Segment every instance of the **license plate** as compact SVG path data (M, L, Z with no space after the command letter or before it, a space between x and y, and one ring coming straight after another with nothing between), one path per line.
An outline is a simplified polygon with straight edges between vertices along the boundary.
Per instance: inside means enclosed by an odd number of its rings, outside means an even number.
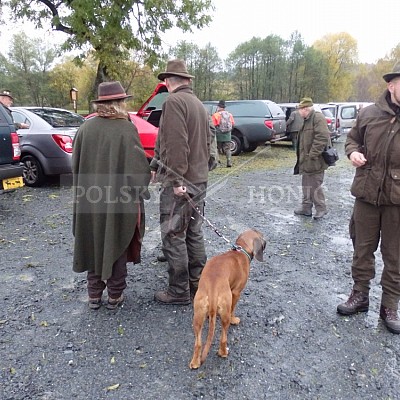
M23 179L22 177L16 177L14 178L10 178L2 180L2 182L4 190L16 189L17 188L22 187L24 186Z

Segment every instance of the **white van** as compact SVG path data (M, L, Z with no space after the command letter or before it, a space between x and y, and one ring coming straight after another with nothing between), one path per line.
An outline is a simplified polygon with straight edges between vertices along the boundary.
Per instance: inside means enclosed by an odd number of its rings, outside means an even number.
M360 109L366 106L374 104L370 102L330 102L329 105L334 105L335 107L336 128L341 134L345 134L349 132L353 125Z

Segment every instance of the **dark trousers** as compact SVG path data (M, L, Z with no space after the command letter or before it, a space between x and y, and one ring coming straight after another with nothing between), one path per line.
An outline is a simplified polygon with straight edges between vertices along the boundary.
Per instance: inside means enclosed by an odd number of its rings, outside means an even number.
M203 220L200 216L190 205L186 199L173 195L173 187L167 187L162 189L160 196L160 221L161 227L162 249L168 263L169 284L168 291L174 295L189 295L191 289L197 288L199 279L207 259L205 249L202 227ZM193 200L197 205L202 213L204 209L204 201L206 193L206 183L192 186L187 188Z
M108 297L113 299L117 299L122 295L123 291L126 287L127 267L127 250L114 262L112 269L112 274L110 278L105 281L101 280L101 276L95 274L94 272L88 271L87 276L87 282L88 294L90 298L101 298L103 291L107 286Z
M380 240L380 248L384 265L381 278L382 294L382 303L385 307L397 310L400 297L400 206L376 206L357 200L356 199L350 223L350 235L353 241L354 249L352 268L352 275L354 282L354 289L363 292L368 293L370 286L370 282L375 276L375 256L374 254L378 247Z
M324 172L308 175L302 174L302 190L303 196L302 201L303 209L311 211L314 204L316 211L326 211L325 197L324 192L322 186L324 178Z

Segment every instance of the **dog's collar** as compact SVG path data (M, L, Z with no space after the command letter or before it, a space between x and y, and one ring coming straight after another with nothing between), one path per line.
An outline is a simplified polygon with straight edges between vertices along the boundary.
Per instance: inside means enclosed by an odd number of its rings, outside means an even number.
M243 253L249 258L250 262L252 261L252 255L251 255L244 249L240 246L238 245L232 245L232 249L236 251L241 251Z

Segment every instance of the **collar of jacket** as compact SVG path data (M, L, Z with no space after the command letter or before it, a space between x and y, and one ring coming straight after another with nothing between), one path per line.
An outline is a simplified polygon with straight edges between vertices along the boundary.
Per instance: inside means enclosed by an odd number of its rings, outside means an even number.
M176 89L171 92L173 93L181 92L185 91L183 92L193 93L193 92L192 88L188 85L182 85L176 88Z

